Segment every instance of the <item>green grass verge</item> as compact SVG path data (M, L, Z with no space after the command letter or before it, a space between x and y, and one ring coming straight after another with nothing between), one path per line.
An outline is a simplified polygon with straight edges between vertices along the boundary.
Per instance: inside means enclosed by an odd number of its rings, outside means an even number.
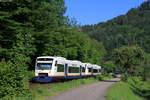
M42 100L51 96L53 96L59 93L67 90L73 88L83 85L92 83L104 80L108 80L112 78L112 77L109 76L111 75L98 75L96 78L92 78L78 79L70 81L59 83L53 84L47 87L43 86L39 86L31 89L24 90L24 93L20 94L22 95L11 96L9 95L3 98L2 100ZM1 97L0 99L1 100Z
M112 85L112 87L110 87L107 93L107 100L143 100L145 99L137 95L133 92L132 87L127 83L123 82L119 82L117 83Z
M94 82L98 82L99 81L95 78L88 78L86 79L79 79L65 82L61 83L57 83L56 85L54 84L50 86L47 87L41 86L30 89L30 93L28 93L25 95L20 97L16 97L13 99L10 100L42 100L48 97L54 96L55 95L63 91L65 91L69 89L77 87L82 85L89 84Z

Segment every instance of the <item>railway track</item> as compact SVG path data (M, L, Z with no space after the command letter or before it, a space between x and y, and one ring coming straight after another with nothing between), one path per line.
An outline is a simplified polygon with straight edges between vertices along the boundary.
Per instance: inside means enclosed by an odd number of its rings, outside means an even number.
M40 83L30 82L29 84L29 88L33 88L39 86L48 87L49 86L58 84L58 83L70 81L71 80L59 80L49 83Z
M65 80L55 80L54 82L48 83L40 83L30 82L29 84L29 88L33 88L39 86L47 87L53 85L55 85L59 83L71 81L73 79L69 79Z
M57 83L29 83L29 88L32 88L40 86L47 87L55 84Z

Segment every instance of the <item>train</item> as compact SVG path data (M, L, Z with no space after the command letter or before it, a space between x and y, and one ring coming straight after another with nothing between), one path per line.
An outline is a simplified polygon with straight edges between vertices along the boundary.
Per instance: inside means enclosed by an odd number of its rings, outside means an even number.
M95 76L101 73L101 66L95 64L85 63L82 62L77 60L69 60L63 57L44 56L39 56L41 57L37 57L35 65L35 74L34 81L37 82L52 82L56 80L69 79L83 78L88 77Z

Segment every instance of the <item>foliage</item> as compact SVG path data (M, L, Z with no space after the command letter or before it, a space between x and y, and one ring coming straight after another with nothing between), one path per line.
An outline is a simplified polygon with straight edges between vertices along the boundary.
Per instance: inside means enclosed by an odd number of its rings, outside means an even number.
M133 77L126 77L126 82L119 82L113 85L108 91L107 96L107 100L122 100L120 99L127 100L125 99L130 100L145 100L145 99L149 100L150 94L150 85L149 85L150 83L147 81L142 81L142 77L138 77L140 76L136 77L135 76Z
M129 75L128 74L124 74L121 76L121 80L125 82L128 80Z
M7 62L3 60L3 61L0 62L0 90L1 88L0 94L0 98L10 95L9 96L24 94L22 93L25 92L26 89L28 89L28 82L27 84L28 78L26 76L25 72L26 74L26 72L24 68L25 68L23 63L21 64L20 62L19 65L17 63ZM23 59L22 57L21 59Z
M145 59L143 65L142 63L143 70L143 74L142 74L144 82L145 81L150 81L150 54L147 53L144 55Z
M103 64L104 70L108 72L109 73L115 70L116 68L116 66L112 61L108 61Z
M103 76L101 75L97 75L96 78L97 80L102 81L103 80Z
M36 56L62 56L68 59L79 60L84 62L88 62L98 64L102 62L103 58L106 53L105 49L102 43L90 38L85 34L77 30L77 26L75 21L68 19L68 17L64 15L66 9L64 0L13 0L10 2L0 2L0 31L0 62L3 58L7 61L2 61L0 65L0 70L5 70L0 72L1 76L0 80L3 87L0 87L1 93L0 97L6 96L6 92L8 95L18 95L22 92L27 88L29 79L31 79L33 73L28 71L34 70L35 60ZM21 81L19 83L17 79ZM7 88L7 84L8 86L10 88ZM9 68L10 66L11 70Z
M88 62L95 63L99 64L102 60L105 54L105 50L102 44L97 42L97 41L92 40L87 36L82 33L76 31L72 29L67 29L61 28L57 30L57 34L52 36L50 40L54 42L48 42L52 44L48 45L45 46L47 46L45 51L44 51L42 55L48 55L57 56L61 56L65 57L69 59L76 59L84 62ZM98 55L100 56L97 56Z
M0 38L0 75L0 98L3 97L9 98L18 95L27 95L28 100L33 98L29 98L32 94L39 95L38 90L43 92L41 88L37 88L38 92L28 91L28 82L30 77L32 77L32 72L28 74L28 70L34 69L35 58L38 56L42 56L46 55L53 56L62 56L72 60L76 59L84 62L88 62L97 64L101 64L107 51L109 55L114 48L120 48L115 50L116 61L117 64L122 66L124 70L125 69L131 69L127 71L130 73L135 73L138 69L137 73L142 73L144 79L147 80L149 76L149 57L146 57L142 65L140 65L140 59L143 60L143 52L141 46L147 52L149 52L149 35L150 31L149 26L150 21L149 20L150 15L149 12L149 1L145 2L139 7L135 9L131 9L126 15L118 17L105 23L101 23L96 25L85 26L80 28L75 20L71 20L66 16L64 16L66 9L64 0L13 0L10 2L0 2ZM107 67L108 72L115 68L114 64L110 60L109 56L107 62L105 63ZM139 47L120 47L123 45L139 45ZM83 84L87 83L82 80L79 84ZM139 70L139 66L143 66L141 70ZM103 76L109 77L109 75L105 75ZM86 32L88 34L83 34ZM5 59L4 61L1 59Z
M20 1L14 0L11 2L1 2L0 5L1 5L0 12L2 16L1 16L0 20L2 24L0 25L1 29L0 35L1 49L0 47L1 59L3 59L4 58L8 60L13 56L18 53L24 54L26 56L30 59L34 59L38 56L46 55L55 56L62 56L71 59L75 59L83 61L89 61L93 63L100 63L102 60L105 53L105 50L103 44L96 41L97 40L92 40L86 35L71 28L72 22L66 22L70 19L66 19L69 18L62 15L64 14L66 9L64 4L64 0L54 0L50 1L44 0L40 1L30 0L22 0ZM33 61L29 61L29 66L31 66L30 69L33 69L34 61L36 60L31 60ZM12 50L12 48L14 49L16 50ZM13 7L12 9L10 8Z
M139 74L139 72L137 71L140 71L135 69L138 69L139 65L144 61L144 52L140 47L136 46L128 46L130 47L126 46L122 46L124 47L121 47L117 49L115 49L113 54L115 63L120 67L121 70L122 68L122 72L123 71L127 74L133 75L134 74Z
M100 81L105 80L111 79L113 77L109 74L105 74L107 73L103 74L100 74L96 76L96 79Z
M127 81L132 87L133 91L139 95L148 99L150 98L150 82L146 81L148 82L144 81L143 82L141 77L130 77L130 79L129 77Z
M115 84L113 84L112 88L111 86L107 93L107 97L106 95L107 100L145 100L145 99L135 94L131 88L131 86L127 83L123 82L119 82Z
M102 22L94 25L86 25L81 27L81 30L85 33L89 35L91 37L101 42L103 42L104 46L105 46L108 53L108 57L106 58L109 58L112 50L116 48L118 48L124 45L128 45L129 46L133 45L137 45L144 49L144 51L149 52L150 52L150 39L149 41L150 35L150 27L149 29L150 23L150 1L148 0L146 2L142 3L139 7L135 8L133 8L124 15L119 16L110 20L106 22Z
M117 74L112 73L112 77L115 78L120 77L116 75Z

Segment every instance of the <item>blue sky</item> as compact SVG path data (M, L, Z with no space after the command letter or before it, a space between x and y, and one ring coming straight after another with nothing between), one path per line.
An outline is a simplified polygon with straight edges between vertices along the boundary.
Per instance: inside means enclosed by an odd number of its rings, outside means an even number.
M143 2L148 0L65 0L65 5L66 3L67 10L65 15L69 16L71 18L75 18L81 25L90 24L95 24L97 23L106 21L111 19L117 16L125 14L132 8L138 7L142 2Z

